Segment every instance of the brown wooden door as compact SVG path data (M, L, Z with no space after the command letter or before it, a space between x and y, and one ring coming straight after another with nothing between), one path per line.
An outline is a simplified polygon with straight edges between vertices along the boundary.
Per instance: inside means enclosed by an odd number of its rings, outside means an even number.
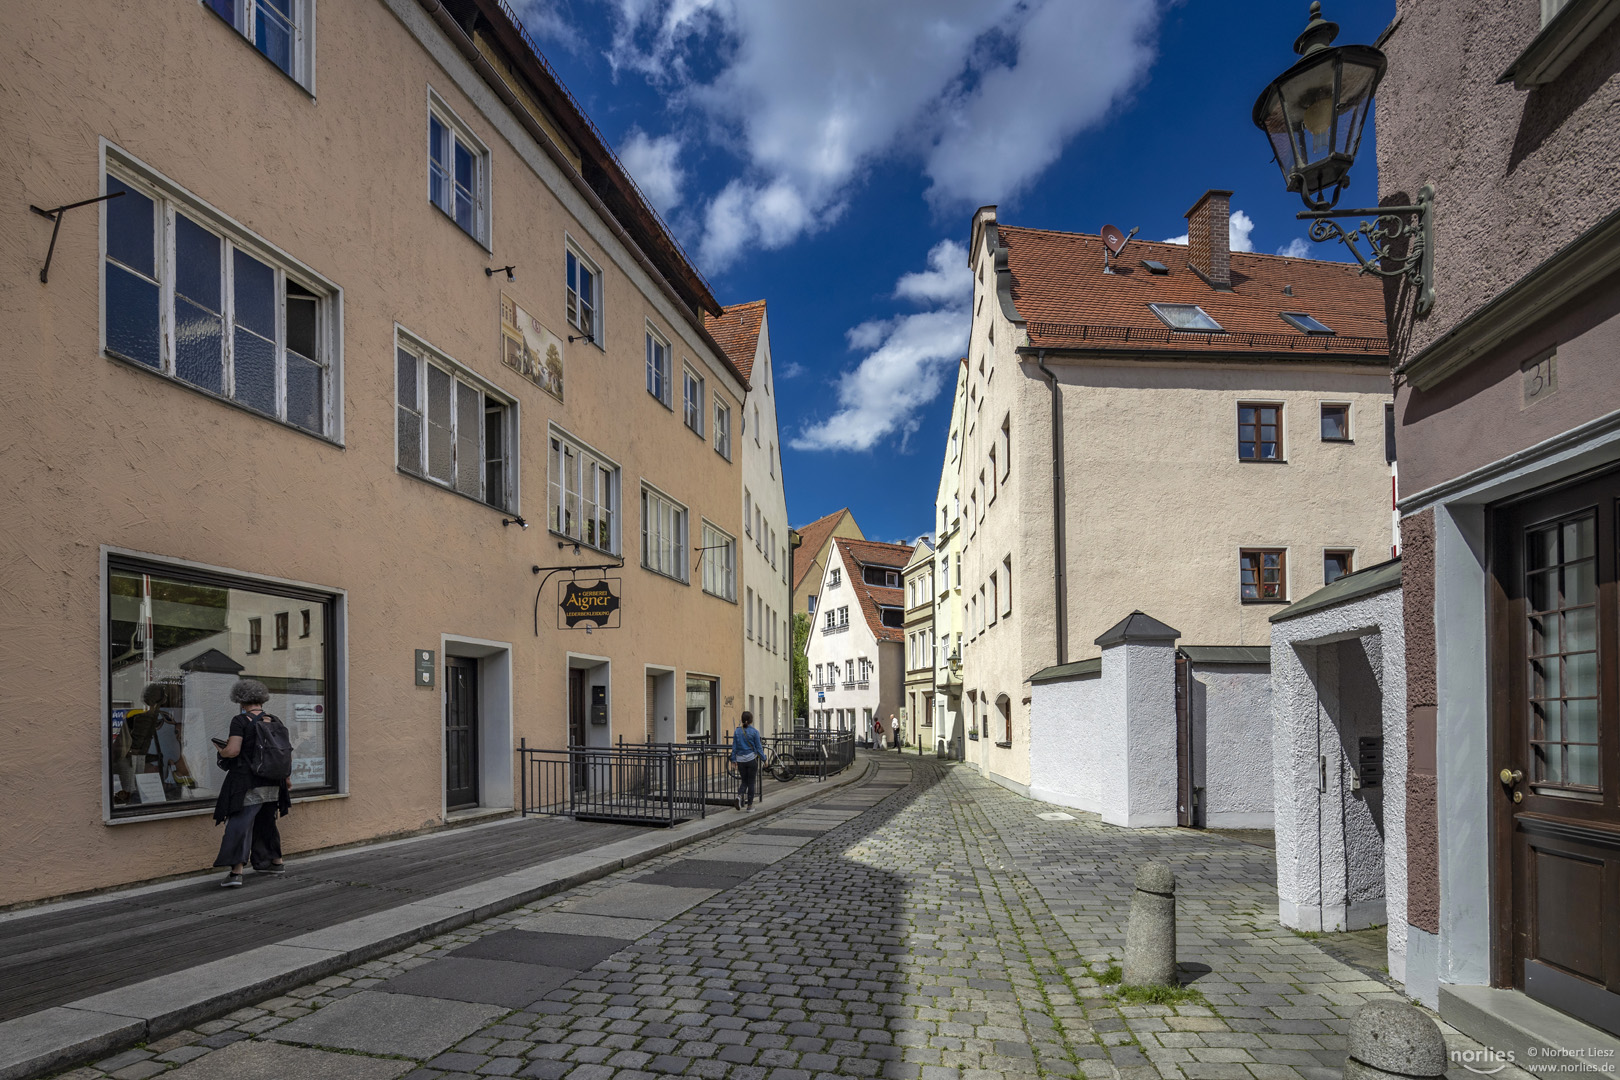
M1492 557L1497 594L1493 597L1491 657L1496 686L1493 701L1496 895L1501 914L1496 929L1496 980L1609 1031L1620 1033L1620 600L1616 585L1620 546L1620 473L1609 473L1494 511Z
M457 657L446 657L445 664L445 745L446 807L451 810L476 806L479 802L478 771L478 739L477 660Z

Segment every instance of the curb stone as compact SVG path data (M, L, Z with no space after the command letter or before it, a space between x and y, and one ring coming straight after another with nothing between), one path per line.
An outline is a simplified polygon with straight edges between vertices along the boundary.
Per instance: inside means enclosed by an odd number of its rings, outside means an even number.
M659 833L622 839L588 852L565 856L421 900L330 926L213 962L164 975L0 1023L0 1080L25 1080L115 1052L224 1015L252 1003L397 950L642 863L697 842L749 825L875 774L880 764L868 757L863 768L851 767L841 776L788 792L753 814L722 810L718 815Z

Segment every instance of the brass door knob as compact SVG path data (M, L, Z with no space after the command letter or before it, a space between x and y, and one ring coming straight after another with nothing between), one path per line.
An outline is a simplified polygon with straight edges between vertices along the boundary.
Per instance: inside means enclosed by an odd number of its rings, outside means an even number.
M1499 772L1499 779L1504 786L1511 788L1523 779L1523 771L1504 768Z

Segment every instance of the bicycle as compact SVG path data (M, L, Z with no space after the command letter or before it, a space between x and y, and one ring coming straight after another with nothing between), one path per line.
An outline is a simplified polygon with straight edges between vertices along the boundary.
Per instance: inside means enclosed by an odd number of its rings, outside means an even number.
M793 779L797 773L797 763L796 756L780 753L768 745L765 749L764 764L764 769L780 782L785 782Z

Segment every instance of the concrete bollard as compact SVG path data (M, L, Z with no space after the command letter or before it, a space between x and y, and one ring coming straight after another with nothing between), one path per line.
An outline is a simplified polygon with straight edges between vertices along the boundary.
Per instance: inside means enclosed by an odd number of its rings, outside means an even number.
M1409 1078L1442 1077L1446 1072L1447 1054L1442 1032L1432 1018L1416 1007L1392 1000L1372 1000L1361 1006L1352 1019L1348 1034L1348 1053L1343 1072L1344 1080L1386 1080L1390 1077Z
M1137 873L1129 912L1122 977L1124 984L1134 986L1178 986L1176 950L1175 880L1171 868L1163 863L1151 862L1143 865Z

